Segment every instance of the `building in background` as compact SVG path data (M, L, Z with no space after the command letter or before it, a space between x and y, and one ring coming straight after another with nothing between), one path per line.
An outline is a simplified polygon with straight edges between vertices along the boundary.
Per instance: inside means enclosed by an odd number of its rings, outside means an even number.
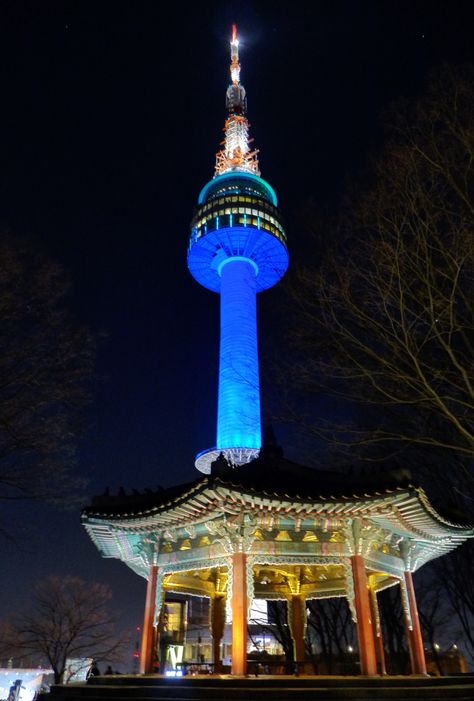
M49 691L49 686L53 683L54 679L53 670L41 667L33 668L28 668L14 667L13 664L4 668L0 668L0 699L8 699L8 701L36 701L39 694L45 691Z

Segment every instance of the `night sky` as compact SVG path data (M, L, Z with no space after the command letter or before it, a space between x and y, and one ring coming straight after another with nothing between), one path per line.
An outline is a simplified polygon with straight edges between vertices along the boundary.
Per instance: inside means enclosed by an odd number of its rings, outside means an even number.
M218 342L218 297L193 281L185 266L189 224L199 190L211 177L224 123L231 23L237 22L240 39L241 79L247 91L251 132L260 151L261 175L275 187L286 221L292 267L304 262L312 244L297 224L308 201L317 210L336 211L346 183L357 176L382 143L381 113L393 99L421 95L431 70L444 62L463 63L474 59L472 2L401 1L261 2L92 2L3 0L0 4L0 220L62 264L73 280L69 304L78 320L105 336L100 346L88 434L80 445L78 473L89 479L85 500L109 486L112 490L164 486L195 479L194 454L215 444ZM48 505L17 504L5 511L16 542L2 542L0 618L26 604L34 581L50 574L70 574L110 584L123 626L131 629L141 622L146 584L119 562L102 560L80 525L80 507L61 512ZM279 342L285 320L283 291L275 288L259 297L259 329L264 380L266 357ZM292 446L288 456L298 460L298 447Z

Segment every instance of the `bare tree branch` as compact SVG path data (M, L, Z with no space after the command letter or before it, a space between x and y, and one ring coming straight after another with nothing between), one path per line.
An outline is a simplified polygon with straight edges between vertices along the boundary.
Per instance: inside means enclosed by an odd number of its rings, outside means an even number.
M10 646L18 656L28 656L35 654L48 663L54 671L55 683L60 683L63 679L66 669L67 660L71 658L93 658L98 661L112 659L122 652L126 638L117 632L116 623L108 609L111 598L110 590L103 584L86 582L78 578L70 577L61 578L52 576L38 583L33 594L30 611L16 616L12 621L10 632L6 637Z
M91 376L95 352L94 341L90 333L74 321L63 303L69 286L60 267L8 232L2 231L0 237L0 342L2 349L0 360L0 499L39 498L57 499L77 492L80 482L73 474L77 440L84 428L84 410L89 394L88 382Z
M317 419L313 428L319 437L348 449L378 447L392 451L395 445L417 446L429 453L438 448L458 455L468 475L474 454L474 193L474 82L469 69L465 78L446 68L416 108L400 107L391 116L393 122L390 138L383 154L374 167L374 182L368 190L349 203L332 238L338 242L328 250L320 267L300 269L292 289L292 302L299 311L292 333L295 358L291 368L292 380L298 391L336 397L346 405L345 420Z

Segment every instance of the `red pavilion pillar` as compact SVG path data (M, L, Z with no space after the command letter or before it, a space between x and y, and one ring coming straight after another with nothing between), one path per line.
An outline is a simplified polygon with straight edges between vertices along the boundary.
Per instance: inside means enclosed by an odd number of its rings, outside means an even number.
M152 564L150 567L146 593L144 620L142 629L142 633L140 657L140 674L148 674L153 672L153 666L155 654L156 634L156 630L154 625L156 606L157 583L158 575L158 567Z
M294 647L295 662L301 663L301 670L304 669L305 654L304 633L305 600L303 596L299 594L292 594L291 598L289 602L291 609L290 621Z
M354 589L354 600L357 618L357 632L361 674L369 676L373 676L377 675L377 666L374 637L372 621L371 608L364 560L361 555L356 554L351 557L352 570Z
M232 556L232 666L231 670L232 674L242 676L246 674L247 662L247 557L245 553L241 552L235 552Z
M371 612L372 618L377 662L378 670L381 675L386 675L385 651L384 650L382 629L380 621L380 617L378 608L377 593L375 589L371 586L370 593Z
M411 620L411 629L409 620L406 616L406 626L410 657L412 674L419 674L426 675L427 673L423 642L414 588L412 574L410 570L405 570L404 576L408 601L407 603Z
M221 665L220 646L224 631L225 623L225 597L221 594L214 594L211 600L211 621L212 649L213 671L215 673L220 673L221 669Z

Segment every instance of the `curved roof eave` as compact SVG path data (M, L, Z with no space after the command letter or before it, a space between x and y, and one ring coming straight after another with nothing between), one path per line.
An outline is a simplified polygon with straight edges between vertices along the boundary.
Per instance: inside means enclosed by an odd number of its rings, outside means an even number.
M466 538L474 536L474 524L461 524L450 521L437 512L431 504L424 490L420 487L409 484L403 487L399 486L389 489L377 490L351 494L332 494L312 496L292 495L285 493L256 489L216 477L210 476L205 476L189 488L174 497L154 506L144 509L112 512L108 509L102 510L85 509L82 516L85 523L93 520L111 522L115 525L151 519L155 516L162 516L188 504L199 495L207 491L212 492L217 488L232 492L236 495L246 496L266 500L285 502L290 504L305 503L313 507L322 506L328 502L350 503L384 500L391 497L402 497L405 493L406 497L415 497L420 509L434 526L455 535ZM204 515L204 510L200 515L198 508L194 516ZM426 523L427 533L430 529Z

